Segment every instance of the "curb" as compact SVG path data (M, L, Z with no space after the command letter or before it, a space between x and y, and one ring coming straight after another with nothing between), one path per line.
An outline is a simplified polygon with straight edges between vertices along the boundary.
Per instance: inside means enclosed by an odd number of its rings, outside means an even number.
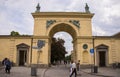
M93 75L97 76L108 77L113 77L115 76L110 76L99 74L86 72L86 71L81 70L82 72Z
M45 77L45 72L50 68L47 68L43 70L42 73L40 77Z

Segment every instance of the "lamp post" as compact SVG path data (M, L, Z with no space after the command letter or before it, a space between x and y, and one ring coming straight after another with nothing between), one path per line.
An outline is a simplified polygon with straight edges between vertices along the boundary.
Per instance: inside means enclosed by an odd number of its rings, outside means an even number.
M93 36L93 44L94 56L93 54L94 58L94 67L95 65L95 53L94 46L95 36Z
M33 41L33 36L31 39L31 49L30 60L30 66L32 63L32 53Z
M94 60L94 64L93 69L94 67L94 73L97 73L98 72L98 68L95 63L95 36L93 36L93 44L94 56L93 54Z

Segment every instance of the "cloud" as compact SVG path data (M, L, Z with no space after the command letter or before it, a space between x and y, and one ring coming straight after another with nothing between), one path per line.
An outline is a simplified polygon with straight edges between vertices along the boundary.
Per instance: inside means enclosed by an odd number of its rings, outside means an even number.
M95 1L97 2L93 1L96 3L92 3L94 4L90 7L94 7L90 10L95 13L95 16L93 18L93 22L92 20L93 26L94 27L92 27L94 31L93 30L93 35L95 35L95 33L99 34L100 36L103 35L107 35L105 36L110 35L112 35L120 31L120 25L119 27L120 23L117 22L120 22L120 10L119 9L120 5L120 1L116 0L115 1L111 0L103 0L101 1ZM97 27L97 29L94 28Z
M0 5L0 11L1 11L0 15L2 15L5 17L2 17L3 19L0 18L0 27L2 27L2 25L6 25L9 29L5 32L4 31L0 31L0 34L5 34L9 33L10 30L15 29L19 30L21 33L30 34L28 33L32 34L33 26L33 19L31 15L31 12L34 12L36 8L37 2L40 2L41 10L42 11L54 11L52 12L59 11L63 11L72 12L70 11L79 12L84 12L85 3L89 3L88 4L90 8L90 11L93 13L95 13L95 15L92 22L93 24L93 28L96 28L94 26L100 27L99 28L100 32L97 34L102 35L110 35L119 31L119 26L117 25L120 25L118 22L120 21L120 11L119 9L120 5L120 1L118 0L103 0L99 1L93 0L66 0L62 1L58 0L47 0L49 1L44 0L40 1L34 0L16 0L18 1L12 0L1 0ZM97 32L99 31L95 31L95 29L94 29L93 34ZM9 24L11 24L12 27L11 28ZM6 27L5 27L2 29L6 29ZM29 25L29 27L25 27ZM111 33L110 31L111 29ZM21 29L23 30L20 30ZM116 29L118 30L115 30Z
M33 30L33 22L34 24L33 19L31 13L35 8L32 6L36 6L35 3L35 1L31 0L16 0L18 1L12 0L2 0L0 4L1 4L0 7L0 12L1 10L0 16L2 16L0 19L0 26L2 30L0 30L0 34L11 34L9 33L13 30L17 31L21 34L32 34ZM4 24L4 28L3 26ZM7 31L4 31L5 30Z
M30 35L33 34L33 30L34 22L33 18L31 14L33 12L35 12L37 3L40 2L41 10L41 12L62 12L60 11L67 12L84 12L85 3L88 3L89 9L91 13L95 13L94 17L92 19L92 27L93 35L103 36L112 35L120 31L120 9L119 11L120 4L120 0L73 0L63 0L65 1L57 0L1 0L0 3L0 35L8 35L13 30L17 31L21 34L26 34ZM67 48L67 51L69 51L72 46L72 44L70 47L70 44L71 38L67 35L63 33L59 34L57 34L56 37L61 37L66 40L69 41L65 44Z
M57 0L49 0L45 1L47 0L42 0L41 2L40 0L41 10L42 11L53 12L57 12L66 11L63 9L65 9L67 5L68 7L70 3L71 5L70 1L72 0L63 0L65 1Z

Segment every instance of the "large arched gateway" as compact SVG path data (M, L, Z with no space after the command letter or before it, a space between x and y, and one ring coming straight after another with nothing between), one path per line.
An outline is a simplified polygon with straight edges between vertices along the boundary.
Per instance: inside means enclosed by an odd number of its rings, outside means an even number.
M87 64L91 63L91 58L88 58L87 62L82 60L85 60L83 58L83 54L85 50L87 53L87 55L90 55L89 51L92 46L93 46L92 43L92 33L91 24L91 20L94 14L85 12L84 13L80 12L34 12L36 13L32 13L32 14L34 18L34 36L38 37L40 38L34 39L33 45L35 46L38 40L45 40L45 47L44 47L41 49L40 60L39 62L45 64L47 64L47 66L50 62L50 56L51 48L50 50L51 42L51 38L55 33L60 31L64 31L68 33L72 36L73 40L73 59L77 61L77 60L81 60L82 63L83 61L83 64ZM88 48L83 49L83 45L88 46ZM34 58L33 62L36 63L37 61L36 59L36 62ZM34 54L35 56L35 52L34 51L36 51L37 50L33 50ZM86 57L85 55L84 57Z
M51 29L50 27L48 31L47 30L48 35L50 38L51 39L55 33L62 31L66 32L70 34L72 36L73 40L75 40L77 36L77 32L74 30L78 28L74 27L74 25L67 23L59 23L57 24L56 24L52 26L51 25ZM73 42L73 45L75 45L74 43L76 42ZM74 46L73 47L73 49L75 49ZM77 29L77 31L78 31L78 30ZM50 41L51 41L51 40L50 39ZM75 52L75 51L74 50L74 52ZM50 55L49 54L49 56L50 56ZM75 57L74 56L74 58L75 58Z
M92 18L94 14L89 12L88 6L86 6L85 11L86 12L40 12L40 9L39 4L35 13L32 13L32 15L34 19L34 31L33 35L26 35L28 36L22 35L16 36L4 35L0 35L0 62L6 57L10 59L15 65L20 66L29 66L32 64L36 64L48 66L50 64L51 46L51 39L56 32L63 31L68 33L72 36L73 40L73 46L72 59L76 61L80 60L81 65L88 65L93 64L99 66L109 66L115 62L120 63L120 55L119 57L120 51L119 43L120 45L120 33L118 33L112 36L92 36L92 26L91 24ZM40 50L36 49L38 40L42 40L45 41L45 46ZM94 53L89 51L94 48Z

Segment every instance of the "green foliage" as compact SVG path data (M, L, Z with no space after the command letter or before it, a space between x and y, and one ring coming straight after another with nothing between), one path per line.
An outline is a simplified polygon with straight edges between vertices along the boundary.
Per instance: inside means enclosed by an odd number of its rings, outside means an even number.
M65 60L70 61L71 61L71 55L69 55L65 57Z
M66 50L65 52L64 42L66 42L62 39L60 39L52 38L51 51L51 63L55 62L53 61L58 61L66 59L65 58Z
M16 36L20 35L19 32L11 31L11 35L10 33L11 36Z

